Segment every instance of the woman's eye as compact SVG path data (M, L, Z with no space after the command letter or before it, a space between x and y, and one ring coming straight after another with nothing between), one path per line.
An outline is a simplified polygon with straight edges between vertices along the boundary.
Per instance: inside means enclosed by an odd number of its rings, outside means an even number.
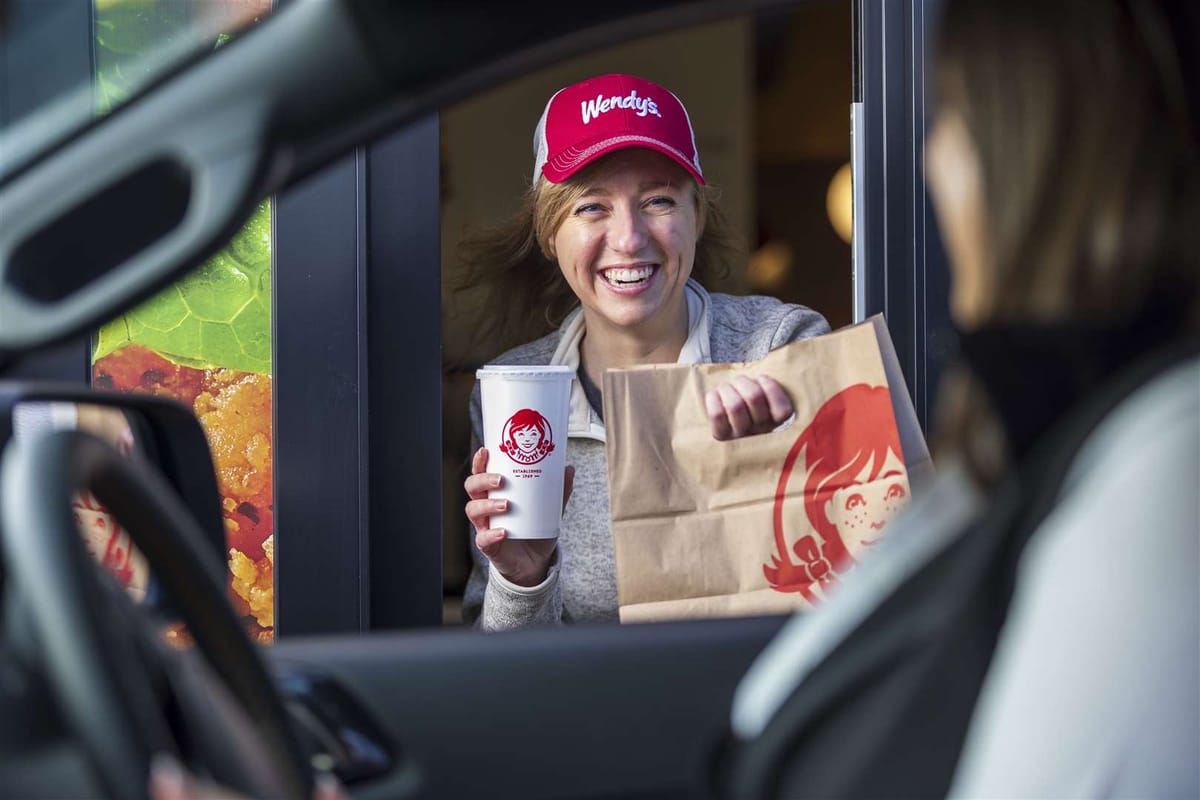
M575 215L584 215L596 213L602 211L602 206L598 203L586 203L577 207L575 211Z
M656 196L646 201L646 206L650 208L665 209L672 208L676 205L676 201L673 198L665 196Z
M865 498L860 494L856 493L849 497L846 502L846 510L851 510L865 505Z
M889 500L902 498L906 496L906 490L899 484L892 484L889 488L885 498Z

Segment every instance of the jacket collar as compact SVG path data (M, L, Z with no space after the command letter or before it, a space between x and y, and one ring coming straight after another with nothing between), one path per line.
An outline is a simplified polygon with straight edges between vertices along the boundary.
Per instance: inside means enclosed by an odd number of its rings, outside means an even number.
M1018 323L991 324L975 330L958 332L960 351L984 389L1003 428L1012 460L1020 464L1039 439L1065 414L1145 355L1164 349L1172 342L1185 337L1189 299L1157 296L1132 319L1102 322Z
M696 281L689 279L685 287L689 321L688 335L682 348L677 363L684 364L711 363L710 338L711 325L710 316L711 299L708 292ZM572 380L568 432L568 436L588 438L605 441L604 423L591 408L577 376ZM584 317L581 307L569 314L560 327L561 336L557 347L549 364L567 366L577 373L581 362L579 349L585 333Z

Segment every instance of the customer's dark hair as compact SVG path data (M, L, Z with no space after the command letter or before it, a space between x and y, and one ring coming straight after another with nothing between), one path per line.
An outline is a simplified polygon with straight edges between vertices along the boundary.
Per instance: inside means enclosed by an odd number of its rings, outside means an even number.
M1133 319L1162 297L1180 298L1186 305L1182 333L1196 333L1200 314L1200 152L1196 96L1198 79L1191 41L1200 29L1200 15L1193 0L948 0L939 30L936 71L940 103L962 114L980 161L985 207L985 249L991 290L983 322L1115 322ZM957 416L957 443L982 474L998 474L1000 461L987 455L981 421L966 410ZM964 406L978 408L977 401L966 399Z

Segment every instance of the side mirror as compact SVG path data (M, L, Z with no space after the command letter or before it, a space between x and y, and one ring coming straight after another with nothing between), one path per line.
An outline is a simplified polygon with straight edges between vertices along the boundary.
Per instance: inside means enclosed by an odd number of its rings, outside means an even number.
M198 421L185 407L169 399L145 395L101 393L80 386L0 381L0 448L13 439L21 440L66 428L85 431L103 439L142 468L157 471L176 492L203 533L204 569L224 581L226 540L217 481L207 441ZM74 505L75 516L88 549L132 595L170 613L142 559L105 509L86 493L81 493Z

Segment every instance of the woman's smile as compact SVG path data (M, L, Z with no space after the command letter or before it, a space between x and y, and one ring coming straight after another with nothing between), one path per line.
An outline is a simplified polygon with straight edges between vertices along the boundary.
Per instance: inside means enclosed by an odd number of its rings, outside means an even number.
M658 264L633 264L601 268L599 274L613 291L623 295L633 295L638 294L650 287L652 281L659 271Z
M520 449L525 452L532 452L538 444L541 438L540 433L536 428L528 428L515 432L513 435Z
M571 206L553 238L554 255L566 280L584 308L589 330L596 332L599 328L621 329L655 340L663 339L665 330L678 331L681 316L686 322L684 287L692 270L699 230L695 188L692 179L671 160L655 152L641 148L625 150L605 158L587 178L586 191Z

